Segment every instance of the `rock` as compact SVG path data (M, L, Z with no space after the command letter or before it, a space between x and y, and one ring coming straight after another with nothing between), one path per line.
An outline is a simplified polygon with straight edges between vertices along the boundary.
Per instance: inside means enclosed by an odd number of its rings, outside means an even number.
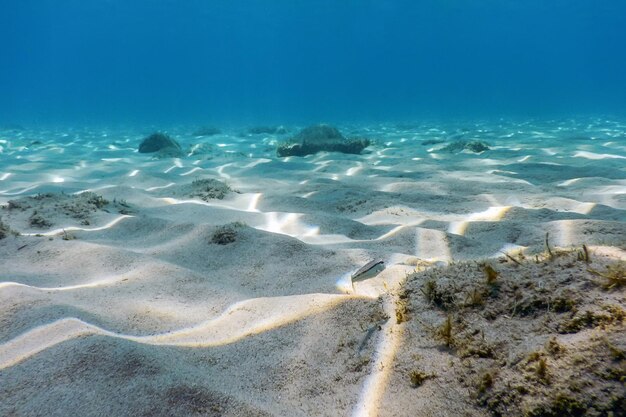
M471 141L467 141L459 140L461 141L456 141L442 148L442 151L451 152L460 152L464 150L467 150L471 152L478 153L485 151L490 149L487 143L482 141L475 140Z
M310 126L301 130L293 139L298 142L305 144L336 143L344 141L345 138L338 129L329 125L321 124L319 125Z
M277 155L281 157L288 156L304 156L322 151L333 152L340 152L350 154L358 154L365 148L371 144L370 139L356 138L346 139L337 128L323 124L308 127L302 130L295 136L285 143L279 144L277 148Z
M182 155L182 150L180 145L168 135L160 132L156 132L145 138L139 146L139 153L152 153L159 152L166 156L178 156Z

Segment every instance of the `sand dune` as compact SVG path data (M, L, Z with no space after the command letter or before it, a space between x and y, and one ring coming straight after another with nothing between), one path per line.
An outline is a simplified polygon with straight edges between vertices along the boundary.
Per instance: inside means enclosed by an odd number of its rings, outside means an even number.
M410 354L436 361L461 362L425 339L423 322L443 315L426 309L417 286L431 270L464 279L452 264L490 259L516 269L504 256L545 252L546 232L554 249L587 246L607 265L626 256L626 149L623 144L624 126L616 122L599 120L584 124L590 137L568 140L568 123L480 124L461 134L443 125L392 126L348 126L344 129L376 139L363 155L324 153L302 157L276 158L273 135L238 135L240 128L207 138L190 137L182 126L171 131L184 146L202 143L209 151L181 158L152 159L135 151L143 132L88 129L1 131L0 172L0 216L4 224L20 234L0 241L0 416L330 415L488 415L488 409L468 396L466 387L448 375L428 381L423 388L412 388L408 377ZM423 140L449 139L454 134L489 141L492 149L481 154L444 152L444 144L422 145ZM222 199L193 196L193 180L218 179L232 188ZM351 283L350 274L372 259L384 259L387 268L380 275ZM411 313L424 310L421 321L406 322L395 315L409 288ZM624 306L623 292L599 297Z

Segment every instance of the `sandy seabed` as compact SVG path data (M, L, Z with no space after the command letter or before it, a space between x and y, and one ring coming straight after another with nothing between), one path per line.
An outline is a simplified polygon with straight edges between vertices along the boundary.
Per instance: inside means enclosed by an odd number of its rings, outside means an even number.
M624 275L626 256L626 121L578 120L448 124L428 123L339 126L345 132L376 141L361 155L321 153L304 157L276 157L279 135L243 134L236 127L209 137L194 137L185 126L168 130L188 152L186 157L156 159L135 150L150 129L36 129L0 130L0 213L5 237L0 240L0 416L354 416L625 415L626 348ZM443 151L446 144L458 139L487 141L491 149L480 153ZM384 260L386 267L379 275L351 282L351 274L374 258Z

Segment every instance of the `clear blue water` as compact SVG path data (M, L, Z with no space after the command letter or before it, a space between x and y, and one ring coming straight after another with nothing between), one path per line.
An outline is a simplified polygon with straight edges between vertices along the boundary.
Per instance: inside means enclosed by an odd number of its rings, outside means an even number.
M71 124L120 122L181 123L298 123L514 116L518 117L595 115L622 116L626 110L626 3L622 0L394 0L250 0L246 1L100 0L0 0L0 123L62 123Z

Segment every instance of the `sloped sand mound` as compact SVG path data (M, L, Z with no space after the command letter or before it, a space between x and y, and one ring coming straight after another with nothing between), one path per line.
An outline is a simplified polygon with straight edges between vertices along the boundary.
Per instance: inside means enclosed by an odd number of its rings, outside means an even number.
M303 157L276 158L275 137L240 135L241 128L204 138L202 145L215 150L210 159L194 153L176 158L150 159L133 152L144 131L71 131L28 130L6 133L0 170L0 213L4 234L0 244L0 416L183 416L206 415L339 416L485 416L623 415L625 289L621 281L626 245L626 183L624 169L623 123L597 119L578 122L505 123L453 126L433 124L342 126L344 132L377 140L364 155L321 152ZM442 152L446 142L476 139L490 143L489 152ZM352 273L370 261L381 259L386 266L378 275L352 278ZM171 131L188 142L190 127Z
M105 199L101 195L91 192L78 193L80 194L49 193L9 200L7 205L3 207L6 221L20 226L20 229L28 228L35 229L47 229L59 223L69 226L79 225L84 226L92 225L94 218L104 218L103 213L119 213L124 215L132 213L131 206L124 200L115 200L111 202Z
M625 405L623 380L626 376L626 345L624 297L626 286L626 254L600 248L596 251L585 247L575 251L552 250L553 256L544 253L526 259L516 256L489 262L466 262L413 274L400 294L397 307L402 313L404 344L399 350L391 384L402 386L401 392L386 396L388 406L399 402L403 409L435 413L438 406L452 412L444 403L452 391L460 397L473 414L549 416L564 415L621 415ZM621 284L613 286L607 276L621 275Z

